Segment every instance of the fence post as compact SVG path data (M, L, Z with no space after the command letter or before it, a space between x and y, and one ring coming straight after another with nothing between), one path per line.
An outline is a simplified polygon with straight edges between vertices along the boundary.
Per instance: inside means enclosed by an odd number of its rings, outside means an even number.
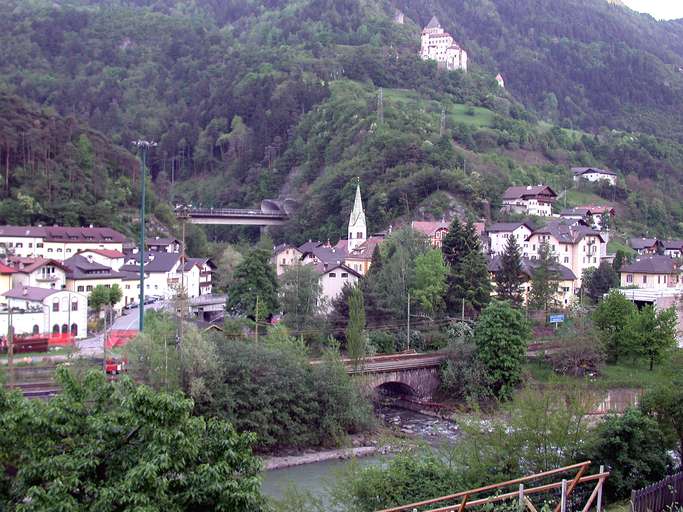
M597 507L597 512L601 512L602 503L602 499L603 489L604 479L601 478L598 485L599 485L598 493L597 498L597 502L596 509ZM600 474L604 473L604 465L601 465L599 469Z
M632 490L631 495L630 506L630 510L631 512L635 512L635 508L636 492L635 490Z
M524 510L525 506L524 501L524 485L522 482L519 486L519 501L518 508L520 512Z
M566 512L567 504L567 480L563 478L562 482L561 493L562 491L561 500L561 505L560 512Z

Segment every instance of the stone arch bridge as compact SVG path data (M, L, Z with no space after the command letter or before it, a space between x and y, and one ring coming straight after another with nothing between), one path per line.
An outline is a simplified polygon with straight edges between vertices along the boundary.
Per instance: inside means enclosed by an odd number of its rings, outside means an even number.
M355 368L350 361L346 361L348 373L358 379L361 389L369 395L382 388L391 390L400 394L412 395L422 400L429 401L440 385L439 367L445 358L442 354L401 354L389 356L380 356L365 359Z

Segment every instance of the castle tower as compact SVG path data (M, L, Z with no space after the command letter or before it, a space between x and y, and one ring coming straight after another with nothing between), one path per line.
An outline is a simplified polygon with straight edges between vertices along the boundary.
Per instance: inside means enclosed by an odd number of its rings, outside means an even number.
M360 183L358 182L356 190L354 205L350 217L348 228L347 251L351 252L360 245L365 242L367 235L366 219L365 216L362 203L360 187Z

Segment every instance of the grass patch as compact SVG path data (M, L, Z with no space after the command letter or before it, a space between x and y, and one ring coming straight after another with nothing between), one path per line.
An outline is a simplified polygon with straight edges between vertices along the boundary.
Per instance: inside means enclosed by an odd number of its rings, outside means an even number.
M593 193L571 189L566 191L566 195L567 207L572 207L582 205L596 204L600 205L605 204L609 206L610 202Z
M603 389L626 388L648 388L671 383L674 377L683 373L683 350L677 350L670 356L668 360L656 366L653 371L649 371L649 363L645 360L632 361L628 360L605 366L600 376L589 382L596 387ZM558 384L583 382L585 379L556 375L550 365L541 360L529 361L525 366L526 372L532 382L541 383L553 382Z
M442 108L446 109L449 125L460 123L472 126L481 127L488 127L492 126L495 115L493 111L481 107L477 107L459 103L443 102L439 102L422 98L419 94L414 91L401 89L389 89L385 88L383 91L385 105L391 105L403 111L423 111L430 114L434 117L435 122L439 121Z
M635 251L620 241L615 239L611 239L607 245L607 249L608 253L615 253L620 250L629 256L635 255Z

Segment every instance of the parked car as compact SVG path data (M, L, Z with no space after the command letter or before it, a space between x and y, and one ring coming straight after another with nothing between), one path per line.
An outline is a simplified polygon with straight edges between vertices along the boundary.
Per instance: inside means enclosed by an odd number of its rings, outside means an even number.
M129 310L134 309L138 307L138 303L136 302L132 302L128 304L122 309L127 310Z

